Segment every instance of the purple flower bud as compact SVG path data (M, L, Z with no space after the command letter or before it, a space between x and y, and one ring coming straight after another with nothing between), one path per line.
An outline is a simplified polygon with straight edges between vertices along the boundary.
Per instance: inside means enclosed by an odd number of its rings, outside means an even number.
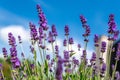
M22 57L25 57L23 51L21 54Z
M18 39L19 43L22 43L21 36L18 36Z
M59 80L63 80L62 76L63 68L62 63L63 65L63 60L60 58L58 58L57 66L56 73L56 79Z
M48 30L46 17L45 17L44 13L43 13L41 8L40 5L37 5L37 9L39 18L39 22L40 26L44 29L43 30L47 31Z
M37 30L35 25L30 22L29 24L30 28L30 30L31 40L36 40L34 41L38 40L38 35Z
M65 25L64 31L65 29L65 34L66 36L69 35L69 29L68 25Z
M0 62L0 71L2 68L2 64Z
M70 74L71 72L72 74L72 69L68 68L67 69L66 67L65 72Z
M116 80L120 80L120 73L117 71L116 70L115 76Z
M15 38L12 33L8 33L8 35L9 45L14 46L16 46L15 43L16 45L16 41Z
M108 32L109 34L113 34L115 31L116 27L116 23L114 21L114 15L112 14L110 14L109 19L108 25L109 27Z
M74 44L73 38L69 38L69 44Z
M57 36L57 33L55 25L53 23L52 28L52 32L54 36Z
M99 43L99 39L98 35L94 35L94 44L95 42L94 46L98 47L99 46L98 41Z
M46 55L46 59L49 60L50 60L50 55Z
M40 39L44 38L43 30L42 27L39 27L39 37Z
M118 30L116 31L115 32L113 38L115 40L117 40L119 34L119 30Z
M116 54L118 61L120 57L120 43L118 43L118 45Z
M63 44L63 46L67 46L67 41L68 40L64 39Z
M101 52L104 53L106 49L106 42L104 41L102 41L101 46Z
M82 45L78 44L78 51L80 51L81 46Z
M68 51L64 51L64 59L69 59L70 56Z
M96 61L96 53L93 52L92 55L90 62L91 60L91 62Z
M52 43L56 40L53 38L53 34L50 30L49 32L48 41L50 43Z
M90 35L90 28L87 24L85 27L84 25L85 30L85 34L84 32L83 37L86 37Z
M90 40L85 38L84 41L87 42Z
M104 63L102 64L101 73L104 74L106 70L106 64Z
M33 53L34 53L34 49L31 45L30 47L30 51Z
M55 53L58 54L59 53L59 49L57 44L55 47Z
M8 55L6 48L2 48L2 51L5 59L6 58L8 57L7 53Z
M73 57L73 62L75 65L79 65L79 60L78 60L74 58Z
M82 23L83 24L87 23L87 22L86 18L82 15L80 15L80 19Z
M30 68L33 69L34 69L35 65L34 67L34 64L30 64Z
M19 68L21 64L19 60L17 59L14 65L14 68Z

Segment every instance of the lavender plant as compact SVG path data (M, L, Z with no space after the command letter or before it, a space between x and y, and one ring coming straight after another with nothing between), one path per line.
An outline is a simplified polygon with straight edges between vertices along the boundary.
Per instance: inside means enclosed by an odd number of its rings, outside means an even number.
M86 18L82 15L80 16L80 20L82 24L82 26L85 30L85 33L83 34L82 35L84 39L85 44L86 45L82 46L78 43L77 47L79 53L75 52L72 47L74 43L74 41L72 37L70 37L70 30L68 25L65 25L64 29L65 35L64 33L65 38L63 41L63 46L65 47L63 51L59 50L59 47L57 43L57 38L58 34L57 33L56 26L53 24L51 27L51 31L49 27L48 27L46 18L40 6L41 5L37 5L37 9L39 21L39 28L37 28L35 24L31 22L29 23L30 29L30 36L31 40L30 50L33 55L33 60L30 60L25 57L26 52L24 52L22 45L22 36L18 36L18 38L19 44L16 43L16 40L14 36L11 31L8 35L8 42L10 46L9 53L6 48L3 48L2 51L4 56L4 60L0 63L0 80L10 80L8 79L15 80L116 80L120 80L120 75L118 71L116 71L117 64L119 60L120 56L120 43L118 43L118 47L116 55L116 62L113 69L111 77L109 73L110 67L110 62L113 45L114 42L118 39L119 31L120 30L116 30L116 24L114 20L114 15L110 13L108 25L109 26L108 31L108 45L105 41L100 42L100 38L96 33L93 40L95 49L92 55L90 60L87 59L87 46L89 41L89 37L91 32L90 27L87 23L87 22ZM11 78L8 78L4 71L5 71L4 63L10 61L10 64L6 66L9 68ZM17 48L15 48L19 45L21 46L21 50L22 60L18 58L17 54L19 54ZM54 55L50 56L47 52L50 50L46 47L50 44L52 48L52 53L50 53ZM106 51L108 55L107 59L107 63L104 59L103 56ZM79 59L73 56L76 54L81 54L83 55L79 56L78 55ZM40 56L38 57L37 55L39 52ZM37 51L37 49L35 45L37 45L38 49ZM83 50L80 48L84 46ZM37 61L37 58L39 58L39 61ZM99 54L100 56L96 55ZM63 55L63 56L60 55L64 54Z

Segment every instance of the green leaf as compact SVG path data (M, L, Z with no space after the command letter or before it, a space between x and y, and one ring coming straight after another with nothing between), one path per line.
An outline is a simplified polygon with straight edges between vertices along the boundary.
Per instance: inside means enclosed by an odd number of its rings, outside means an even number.
M70 52L70 57L71 57L75 54L77 53L73 52L71 54Z

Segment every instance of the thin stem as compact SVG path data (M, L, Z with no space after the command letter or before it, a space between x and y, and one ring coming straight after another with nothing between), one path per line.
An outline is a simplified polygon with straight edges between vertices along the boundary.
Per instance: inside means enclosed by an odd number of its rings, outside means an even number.
M69 52L69 42L68 35L66 36L67 40L67 44L68 50Z
M3 80L5 80L5 79L2 69L1 71L1 75L2 73Z
M84 50L87 50L87 43L89 42L85 42Z
M112 74L112 79L110 80L114 80L115 73L118 61L118 60L117 58L115 65L115 67Z
M40 55L41 58L40 59L43 65L44 61L43 63L43 58L42 54L41 49L39 46L38 40L37 42L38 48Z
M31 75L28 62L29 61L25 60L25 63L27 67L29 74Z

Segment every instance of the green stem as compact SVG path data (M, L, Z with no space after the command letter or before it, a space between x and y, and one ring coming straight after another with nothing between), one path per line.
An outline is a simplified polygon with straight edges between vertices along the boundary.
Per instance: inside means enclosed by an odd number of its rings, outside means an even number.
M41 47L40 49L39 44L37 40L38 49L40 54L40 58L41 64L44 64L43 59L42 52L41 51Z
M68 50L69 52L69 42L68 35L66 36L67 40L67 44Z
M29 73L29 75L31 75L28 62L29 61L25 60L25 63Z
M84 50L87 50L87 42L85 42Z
M115 73L118 61L118 60L117 58L115 65L112 75L112 79L110 80L114 80Z
M5 79L2 69L1 71L1 75L2 73L3 80L5 80Z

